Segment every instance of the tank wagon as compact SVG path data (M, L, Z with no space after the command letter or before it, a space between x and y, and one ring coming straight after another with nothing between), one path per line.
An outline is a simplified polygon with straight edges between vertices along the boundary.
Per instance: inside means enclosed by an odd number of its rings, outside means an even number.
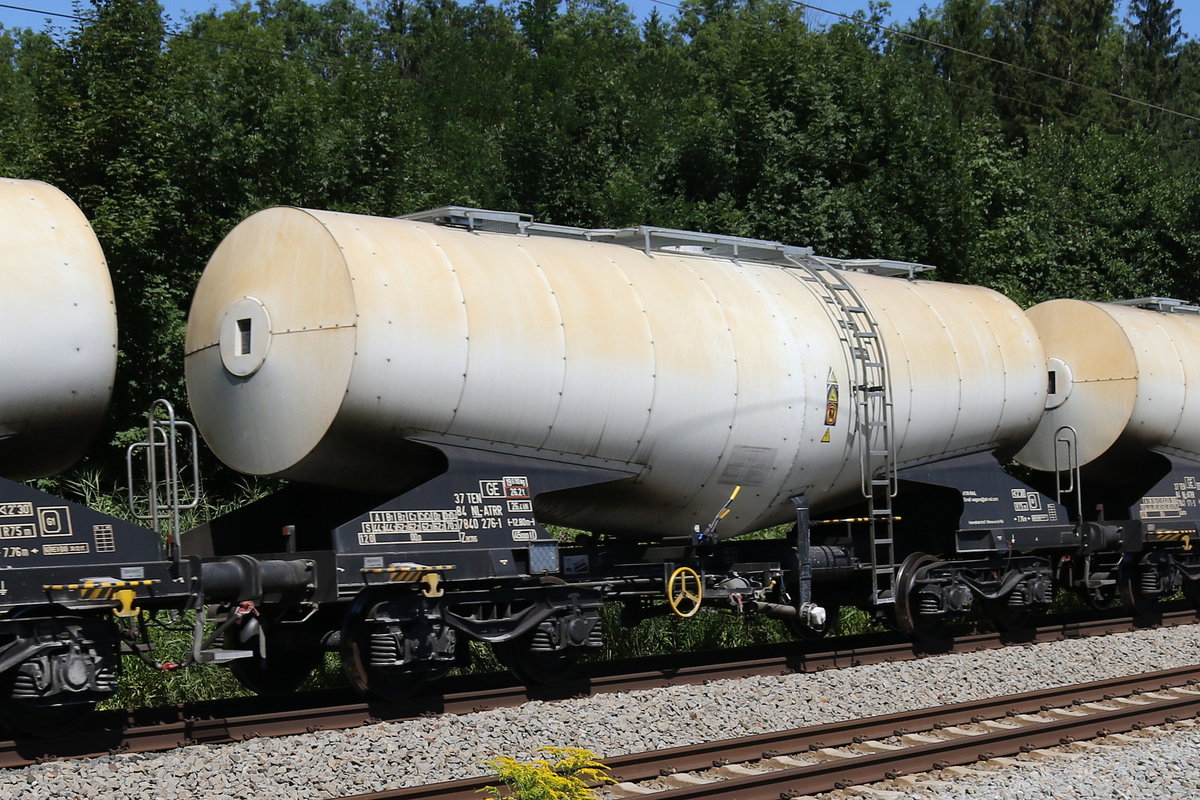
M168 403L157 404L161 414L151 414L148 442L134 448L150 470L155 490L140 509L151 527L139 526L39 490L22 481L54 475L76 463L96 433L109 405L117 356L117 323L111 282L103 252L83 213L62 192L42 182L0 178L0 327L0 443L0 721L17 730L37 734L55 732L82 719L118 688L121 653L136 653L158 668L176 667L152 661L145 622L161 612L197 611L192 652L185 662L251 657L250 649L213 646L220 636L205 633L204 600L218 602L242 594L246 560L201 563L183 558L173 537L167 549L158 529L162 521L178 533L178 512L195 496L194 487L179 486L174 455L181 446L195 454L195 430L175 420ZM305 565L257 563L253 559L258 593L306 584ZM247 625L233 613L220 618L224 624Z
M242 679L257 690L283 690L301 681L326 649L337 649L358 689L396 697L462 661L467 640L490 642L505 663L527 680L552 680L601 640L599 606L619 600L626 623L664 612L690 617L704 606L779 616L800 636L820 636L842 604L865 605L917 637L935 635L944 623L982 603L1001 626L1020 627L1049 603L1054 586L1071 586L1099 605L1122 593L1141 610L1200 575L1190 550L1197 511L1179 494L1177 514L1164 518L1166 485L1194 485L1193 428L1180 407L1168 434L1170 401L1150 387L1106 445L1112 423L1101 401L1082 412L1097 389L1087 369L1109 366L1126 395L1149 375L1177 388L1183 372L1160 374L1158 361L1138 373L1080 356L1053 336L1057 309L1025 312L990 289L923 281L921 264L819 258L810 249L757 240L655 228L585 229L541 224L522 214L449 207L394 220L295 208L272 208L246 219L218 246L199 284L189 317L185 361L190 404L201 434L218 457L240 472L289 478L289 489L183 535L184 551L200 559L303 557L316 564L307 606L259 602L254 658L238 662ZM1088 303L1143 361L1166 340L1190 347L1193 316ZM1145 486L1121 479L1120 459L1129 451L1157 463L1161 474ZM792 526L784 539L741 536L780 523ZM1004 467L1015 457L1027 467L1021 480ZM586 530L569 541L546 525ZM1143 345L1132 328L1157 331Z
M0 372L8 377L0 387L0 716L23 728L51 729L85 713L117 688L121 643L140 607L186 604L191 588L184 574L164 554L158 533L39 491L19 481L54 475L76 462L98 429L109 404L117 356L117 329L112 287L104 255L83 213L60 191L42 182L0 179L0 275L6 290L0 294Z

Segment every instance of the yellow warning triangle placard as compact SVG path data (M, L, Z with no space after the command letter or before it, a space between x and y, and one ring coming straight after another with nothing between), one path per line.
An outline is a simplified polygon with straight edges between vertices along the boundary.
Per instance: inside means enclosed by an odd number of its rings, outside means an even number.
M823 436L820 441L824 443L829 443L831 440L831 433L829 428L827 428Z

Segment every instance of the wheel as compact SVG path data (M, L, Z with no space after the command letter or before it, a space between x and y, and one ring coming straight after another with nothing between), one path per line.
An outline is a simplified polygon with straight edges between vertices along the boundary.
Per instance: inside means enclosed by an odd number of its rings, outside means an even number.
M1135 616L1149 616L1155 614L1161 595L1157 590L1158 584L1157 565L1138 556L1135 560L1122 563L1118 579L1118 585L1122 599Z
M1046 610L1046 606L1040 603L1011 605L1009 601L1012 597L1012 593L1022 591L1022 585L1018 585L1010 594L999 598L985 600L984 606L988 616L997 630L1003 632L1014 632L1027 631L1038 626Z
M26 659L11 666L0 678L0 724L16 732L38 737L58 736L77 728L93 714L99 702L111 696L117 690L121 668L117 631L110 621L100 618L71 616L61 608L20 609L9 617L16 620L33 616L53 617L42 623L40 630L43 635L51 633L60 640L52 650L29 653ZM33 642L35 634L30 630L22 631L18 628L0 644L18 651ZM50 687L56 687L60 690L49 694Z
M1114 606L1120 599L1120 594L1117 582L1113 581L1104 585L1094 587L1076 586L1074 590L1076 594L1086 605L1096 610L1107 610ZM1084 561L1085 565L1085 574L1092 578L1102 577L1107 580L1111 580L1113 576L1118 574L1119 568L1119 558L1115 561L1107 559L1094 563L1091 557L1086 557Z
M1182 584L1182 591L1186 599L1198 610L1200 610L1200 581L1190 580L1185 577Z
M532 644L537 631L532 631L514 639L504 642L493 643L493 649L499 661L511 671L522 682L530 684L548 684L560 682L568 678L583 654L584 648L580 646L568 646L563 649L550 652L533 651Z
M917 580L940 560L934 556L914 551L900 566L896 576L895 601L895 609L897 624L900 630L907 635L918 640L928 640L940 638L945 630L945 615L921 614L916 605L917 600L916 596Z
M454 632L423 618L424 605L412 598L382 599L364 591L353 601L343 620L340 650L343 669L353 688L365 697L391 701L405 700L417 694L428 681L442 676L455 665L455 640ZM423 614L413 614L418 608ZM450 654L446 658L447 643Z
M315 669L322 664L324 653L320 650L304 650L288 649L272 644L268 637L267 657L263 658L259 653L258 641L257 637L232 649L251 649L255 655L229 662L229 670L244 687L257 694L267 696L276 696L292 693L304 683Z
M1026 567L1019 569L1022 574L1018 582L1003 596L985 600L984 607L995 628L1002 632L1016 632L1027 631L1037 626L1054 597L1054 583L1049 574L1041 569ZM1018 571L1014 568L1003 576L1006 580Z
M1090 607L1096 610L1107 610L1113 607L1119 600L1119 592L1116 584L1109 585L1092 588L1082 588L1076 591L1080 598Z

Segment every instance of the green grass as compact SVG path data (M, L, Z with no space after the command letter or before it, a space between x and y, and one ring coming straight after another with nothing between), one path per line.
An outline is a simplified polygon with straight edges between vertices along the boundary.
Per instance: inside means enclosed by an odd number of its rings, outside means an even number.
M103 708L130 708L165 705L226 697L247 696L251 693L244 689L227 668L214 665L196 665L173 671L156 670L134 656L125 656L122 661L122 675L118 691L102 704ZM156 662L183 663L191 649L194 612L184 612L174 626L168 627L149 626L150 640L154 648L149 655Z

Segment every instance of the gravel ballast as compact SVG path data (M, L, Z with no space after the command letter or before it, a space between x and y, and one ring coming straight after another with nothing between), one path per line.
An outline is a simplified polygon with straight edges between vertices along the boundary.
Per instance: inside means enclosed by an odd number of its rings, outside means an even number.
M0 797L78 798L83 797L144 798L325 798L479 775L478 761L498 755L531 756L538 746L583 746L603 755L628 753L1009 694L1194 664L1200 654L1200 626L1191 625L962 654L943 655L909 662L874 665L804 675L762 676L553 702L532 701L521 706L457 716L441 716L291 737L188 747L159 754L120 754L83 761L55 762L0 772ZM994 786L969 796L1026 797L1190 797L1200 768L1193 766L1200 733L1188 730L1163 737L1164 747L1132 745L1105 760L1114 770L1110 782L1129 775L1125 789L1108 794L1072 793L1066 777L1051 777L1040 790L1030 782L1037 771L1075 770L1085 759L1065 759L993 781L1013 784L1002 792ZM1139 774L1147 770L1164 776L1161 794Z
M1049 760L1021 760L1019 765L995 771L975 770L976 774L954 778L949 785L930 788L911 794L924 800L962 800L966 798L1012 798L1016 800L1035 800L1077 798L1100 799L1117 798L1135 800L1150 798L1169 800L1192 800L1200 795L1200 770L1195 763L1195 755L1200 745L1200 730L1178 729L1157 729L1143 742L1106 746L1101 752L1071 753L1059 747L1065 754Z

